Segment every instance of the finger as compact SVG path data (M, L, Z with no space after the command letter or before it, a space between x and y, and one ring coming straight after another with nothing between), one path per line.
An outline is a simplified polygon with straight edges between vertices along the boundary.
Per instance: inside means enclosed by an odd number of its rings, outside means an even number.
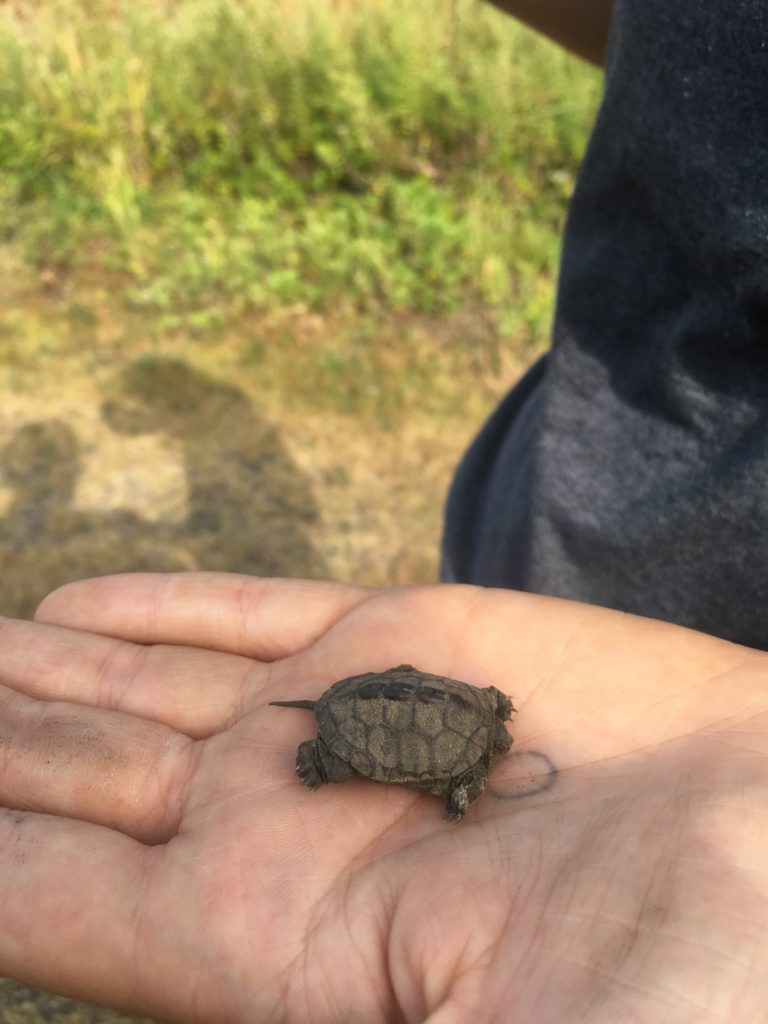
M307 648L369 593L366 589L325 582L261 578L219 573L184 573L180 574L128 574L88 580L64 586L44 599L35 616L40 621L103 633L141 643L182 644L235 653L270 662Z
M196 744L162 725L110 711L59 702L39 701L0 685L0 806L71 817L112 827L150 844L165 840L176 832L197 756Z
M138 941L140 933L151 931L141 919L139 900L148 888L157 858L147 849L125 835L82 822L0 809L0 974L50 990L109 1005L150 1012L154 1007L138 1005L145 959L151 954L146 941Z
M166 724L173 729L194 738L205 737L230 725L259 691L267 670L247 657L213 653L195 648L160 645L148 647L96 634L39 623L0 619L0 683L38 699L59 700L117 711Z

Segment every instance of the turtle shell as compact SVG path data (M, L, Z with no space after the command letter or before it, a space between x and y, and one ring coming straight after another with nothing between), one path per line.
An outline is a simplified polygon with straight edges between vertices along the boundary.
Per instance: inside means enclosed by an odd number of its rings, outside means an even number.
M331 686L318 700L314 709L320 735L331 751L362 775L372 780L399 784L440 795L447 792L450 781L481 761L487 764L491 757L497 721L494 690L477 688L459 681L418 671L411 666L400 666L381 673L369 673L344 679Z

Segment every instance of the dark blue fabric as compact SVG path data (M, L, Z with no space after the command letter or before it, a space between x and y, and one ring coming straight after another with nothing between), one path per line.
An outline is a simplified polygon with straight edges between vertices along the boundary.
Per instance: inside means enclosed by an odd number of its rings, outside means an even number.
M505 399L469 450L457 472L448 500L443 548L443 578L569 597L665 619L768 649L768 4L761 0L616 0L607 64L604 98L579 176L566 227L552 348Z

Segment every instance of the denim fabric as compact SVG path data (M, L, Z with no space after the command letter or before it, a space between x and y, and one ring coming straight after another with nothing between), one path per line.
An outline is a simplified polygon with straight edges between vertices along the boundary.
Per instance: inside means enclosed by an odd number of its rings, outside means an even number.
M552 347L502 403L468 451L456 475L448 500L443 546L443 578L569 597L660 618L768 649L768 3L758 0L616 0L603 100L579 175L566 226Z

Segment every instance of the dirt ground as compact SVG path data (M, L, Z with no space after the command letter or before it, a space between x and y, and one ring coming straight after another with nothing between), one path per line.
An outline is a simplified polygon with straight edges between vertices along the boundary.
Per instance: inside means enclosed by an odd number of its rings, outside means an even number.
M493 342L483 316L468 314L430 321L403 318L362 325L348 314L326 318L300 310L251 319L216 337L157 336L143 319L127 316L105 291L37 293L7 286L0 316L0 561L3 567L0 614L27 617L46 593L67 580L120 571L220 570L265 575L338 579L375 586L436 580L443 503L454 467L472 435L533 354Z
M36 989L0 979L0 1021L4 1024L83 1024L132 1024L140 1019L109 1010L40 992ZM149 1020L145 1024L153 1024Z

